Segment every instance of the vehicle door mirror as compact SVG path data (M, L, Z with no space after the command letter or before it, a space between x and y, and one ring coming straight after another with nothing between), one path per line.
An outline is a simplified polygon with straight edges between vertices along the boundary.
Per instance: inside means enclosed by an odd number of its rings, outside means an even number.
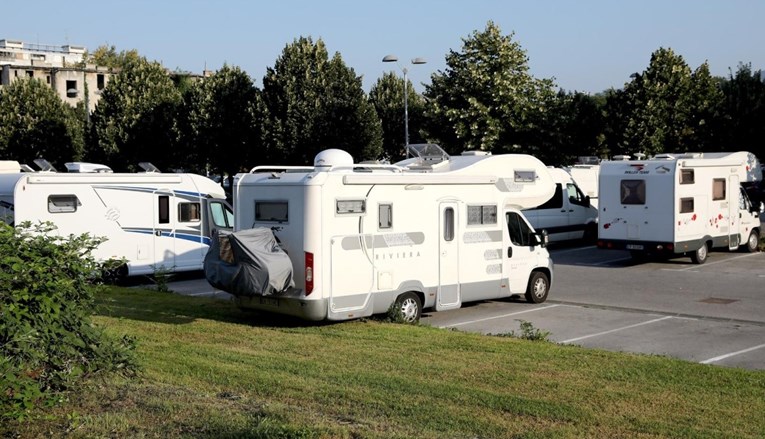
M549 240L547 231L548 230L544 229L538 232L531 232L529 235L529 241L532 247L539 245L543 248L547 246Z
M591 207L591 200L589 195L586 195L584 199L584 203L585 207Z

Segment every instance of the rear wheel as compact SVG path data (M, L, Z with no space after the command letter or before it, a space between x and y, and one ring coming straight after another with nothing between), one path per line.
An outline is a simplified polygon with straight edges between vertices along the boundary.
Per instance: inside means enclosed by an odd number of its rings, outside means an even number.
M759 247L759 235L756 230L752 230L747 240L745 248L748 252L756 252Z
M542 272L537 271L532 273L527 288L525 295L528 302L535 303L541 303L545 301L549 293L550 285L549 278Z
M703 243L701 247L690 255L691 261L695 264L701 264L705 263L708 257L708 247L706 243Z
M598 236L597 223L591 223L586 226L583 236L583 241L588 244L592 244L596 242Z
M393 310L397 318L406 323L416 323L420 320L422 309L422 304L418 295L412 292L408 292L400 295L396 300Z

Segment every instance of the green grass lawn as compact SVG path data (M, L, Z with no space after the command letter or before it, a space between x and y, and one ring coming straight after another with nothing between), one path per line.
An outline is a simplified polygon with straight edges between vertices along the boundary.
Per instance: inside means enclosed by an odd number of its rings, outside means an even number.
M95 321L115 335L129 334L137 338L142 373L134 379L113 377L91 380L82 388L65 396L66 403L43 412L26 423L3 426L0 432L22 436L115 437L410 438L579 437L765 437L765 372L722 368L655 356L632 355L502 337L484 336L422 326L411 326L368 320L316 325L281 317L245 312L226 302L116 287L99 299L100 309Z

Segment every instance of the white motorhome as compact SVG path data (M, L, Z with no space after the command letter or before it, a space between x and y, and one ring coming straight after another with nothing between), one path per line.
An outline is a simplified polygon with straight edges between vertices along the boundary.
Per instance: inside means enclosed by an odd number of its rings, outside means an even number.
M740 183L747 181L757 181L763 178L756 159L750 152L708 153L662 154L647 160L601 162L598 246L602 249L629 249L636 258L648 255L662 255L666 256L689 255L694 263L700 264L706 261L710 248L721 248L735 249L742 246L751 251L757 250L760 232L759 206L752 206Z
M110 169L102 165L79 163L66 164L71 172L21 172L21 167L17 162L5 161L0 163L0 220L12 225L28 221L32 222L51 221L57 228L55 232L62 236L86 233L107 239L92 254L99 259L125 259L126 263L121 269L120 275L152 274L158 271L189 271L202 269L204 257L210 245L210 237L214 229L233 229L233 212L225 200L225 194L221 186L201 175L151 172L139 173L112 173Z
M442 310L457 308L464 302L520 295L537 304L546 300L553 278L552 265L542 234L536 234L519 209L540 204L551 197L555 186L545 165L529 155L465 155L450 157L436 145L409 145L416 157L391 165L354 164L351 156L342 150L326 150L316 156L313 168L260 167L236 176L233 190L236 228L270 227L293 262L295 288L272 296L238 296L239 306L298 316L310 320L342 320L384 313L394 304L410 322L418 319L423 308Z
M598 210L591 205L590 197L584 194L569 173L559 168L548 168L556 187L554 195L542 205L531 209L524 209L523 213L535 230L544 230L548 233L550 242L569 240L583 239L588 242L594 242L597 237L597 230Z
M598 183L600 168L600 160L596 157L579 157L577 163L572 166L562 168L572 177L574 181L586 196L590 197L590 204L597 209L598 205Z

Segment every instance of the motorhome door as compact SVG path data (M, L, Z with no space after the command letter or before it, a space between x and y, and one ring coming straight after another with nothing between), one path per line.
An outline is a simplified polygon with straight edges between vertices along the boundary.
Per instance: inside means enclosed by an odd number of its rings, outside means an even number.
M439 285L435 309L438 311L460 307L461 301L459 278L459 240L457 236L458 222L458 204L454 202L445 202L440 204L439 215Z
M739 177L738 175L730 175L728 182L729 186L727 190L728 192L728 206L730 222L729 239L729 247L731 250L737 248L740 244L740 239L739 237L741 221L741 216L740 209L746 209L745 204L742 199ZM743 205L745 207L739 207Z
M176 264L175 257L176 253L175 244L175 223L174 212L176 208L176 201L172 190L154 190L153 215L153 247L154 263L152 268L156 271L161 270L173 270Z

